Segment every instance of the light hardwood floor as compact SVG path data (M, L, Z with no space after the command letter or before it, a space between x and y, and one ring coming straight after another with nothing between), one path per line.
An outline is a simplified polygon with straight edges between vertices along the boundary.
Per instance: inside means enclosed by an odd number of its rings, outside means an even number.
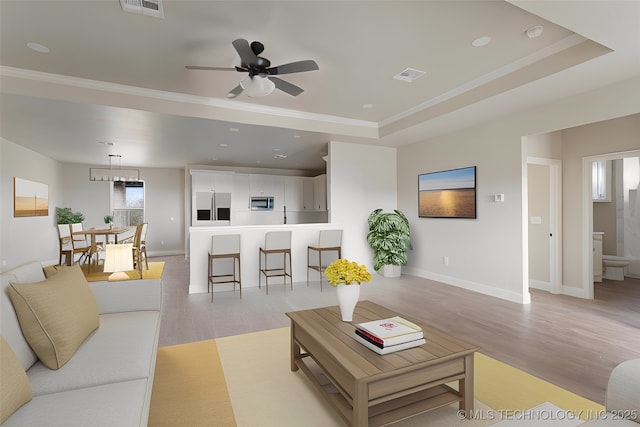
M374 274L372 282L361 285L361 300L368 299L429 324L459 338L480 346L483 353L587 398L602 404L609 374L616 365L624 360L640 357L640 280L628 278L625 282L607 281L596 285L594 301L532 290L532 302L529 306L514 303L417 277L404 275L398 279L386 279ZM216 292L212 303L210 294L188 294L189 264L182 256L153 258L166 263L163 277L164 299L159 345L165 346L289 326L285 312L337 304L335 290L326 284L320 293L317 273L311 272L315 282L295 282L293 292L288 286L272 285L268 297L263 289L244 287L242 300L236 292Z

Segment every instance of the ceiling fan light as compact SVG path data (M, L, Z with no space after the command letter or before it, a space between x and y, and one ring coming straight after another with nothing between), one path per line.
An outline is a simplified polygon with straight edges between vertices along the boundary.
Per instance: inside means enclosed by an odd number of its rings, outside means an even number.
M242 87L246 92L247 96L252 97L262 97L271 94L275 89L275 84L265 76L259 76L257 75L252 77L248 76L242 79L240 83Z

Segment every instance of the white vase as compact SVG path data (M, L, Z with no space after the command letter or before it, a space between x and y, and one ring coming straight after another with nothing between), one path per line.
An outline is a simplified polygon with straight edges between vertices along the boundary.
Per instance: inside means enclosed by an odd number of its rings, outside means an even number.
M336 287L338 300L341 313L341 317L343 321L352 321L352 316L360 294L360 285L355 283L349 285L343 284L338 284Z

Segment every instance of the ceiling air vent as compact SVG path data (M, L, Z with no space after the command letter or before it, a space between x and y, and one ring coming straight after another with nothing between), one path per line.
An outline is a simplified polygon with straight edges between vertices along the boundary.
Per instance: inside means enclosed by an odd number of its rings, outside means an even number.
M394 75L394 79L400 80L408 82L412 82L423 75L427 73L426 72L410 68L407 68L395 76Z
M162 4L162 0L120 0L121 8L122 6L123 11L142 14L158 18L164 18Z

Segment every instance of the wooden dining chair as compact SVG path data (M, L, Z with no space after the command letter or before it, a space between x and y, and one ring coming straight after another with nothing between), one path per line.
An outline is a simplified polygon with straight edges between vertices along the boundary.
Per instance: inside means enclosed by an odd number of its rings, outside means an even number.
M96 242L96 236L90 237L89 235L73 234L83 230L83 223L74 223L70 224L73 247L78 248L89 248L85 255L85 263L87 266L87 272L91 272L91 266L94 262L97 266L99 264L100 254L104 249L104 242ZM94 241L96 245L91 245Z
M148 266L146 250L146 244L143 244L143 235L147 235L146 234L147 223L137 224L132 248L133 254L134 267L139 271L139 275L142 280L142 276L143 278L142 268L143 260L148 271Z
M79 263L89 252L90 248L87 244L82 245L79 241L77 245L73 238L71 226L70 224L58 224L57 227L58 232L60 249L59 256L59 264L62 265L62 258L65 257L65 264L69 266L75 263L75 258L76 254L80 254Z

